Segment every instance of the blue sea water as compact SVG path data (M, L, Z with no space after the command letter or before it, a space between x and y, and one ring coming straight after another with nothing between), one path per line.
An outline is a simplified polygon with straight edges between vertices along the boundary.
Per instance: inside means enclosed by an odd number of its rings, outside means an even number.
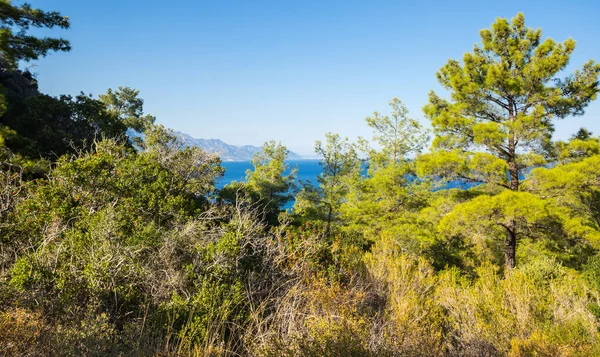
M322 172L322 168L318 159L307 159L303 160L288 160L289 169L283 175L287 175L293 168L297 168L296 183L305 182L310 182L314 185L317 185L317 176ZM225 168L225 173L223 177L217 179L216 186L219 189L233 181L245 181L246 174L246 170L252 170L253 167L250 161L225 161L220 164ZM453 188L468 189L478 185L478 183L461 182L463 181L449 181L441 187L434 188L434 190L448 189ZM290 209L294 203L294 199L285 205L284 209ZM366 175L366 167L365 165L363 174Z
M313 160L288 160L289 170L283 174L287 175L292 168L297 168L297 175L296 182L303 181L303 182L310 181L316 185L317 183L317 177L322 171L320 164L320 160L315 159ZM217 180L217 188L221 188L225 185L233 181L244 181L246 176L246 170L252 170L253 167L250 161L226 161L221 164L225 169L225 175Z

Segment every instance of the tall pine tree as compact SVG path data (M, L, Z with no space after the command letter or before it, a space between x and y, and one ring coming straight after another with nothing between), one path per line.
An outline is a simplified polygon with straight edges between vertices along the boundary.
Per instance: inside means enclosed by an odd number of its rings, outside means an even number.
M462 63L452 59L437 72L437 77L442 86L450 92L450 100L444 99L432 91L424 111L430 120L436 136L433 144L432 153L422 157L420 167L421 174L444 176L447 180L459 178L498 185L515 192L519 191L521 173L527 168L545 163L553 130L552 120L583 114L586 106L597 97L600 66L591 60L563 80L555 77L565 68L575 47L575 41L570 39L560 44L549 38L541 41L542 30L526 28L523 14L519 13L510 23L507 19L498 18L491 28L480 31L482 45L475 45L473 52L464 54ZM518 230L515 221L505 224L505 265L509 269L514 267Z

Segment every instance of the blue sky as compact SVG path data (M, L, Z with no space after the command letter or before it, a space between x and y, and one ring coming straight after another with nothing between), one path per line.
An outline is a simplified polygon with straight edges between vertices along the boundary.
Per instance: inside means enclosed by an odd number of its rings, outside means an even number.
M202 1L114 0L94 1L66 0L56 1L30 0L31 5L47 10L56 10L71 18L71 30L51 32L69 39L74 47L71 52L51 55L36 62L32 72L37 73L41 90L52 95L86 93L97 95L117 86L129 86L140 90L146 112L155 115L158 123L196 137L221 139L227 143L260 145L271 138L280 141L290 149L302 154L311 154L315 140L322 139L325 132L335 132L351 138L372 136L363 119L374 111L387 113L389 99L397 96L406 104L412 116L427 124L421 110L431 89L443 94L434 74L450 58L459 59L479 41L479 30L490 26L497 16L511 18L519 11L524 12L527 26L543 29L543 36L563 41L571 36L578 43L567 72L574 70L590 59L600 60L600 40L599 1L374 1L334 0L238 1L220 0ZM600 135L600 100L590 104L585 117L571 118L557 123L556 138L567 138L582 125Z

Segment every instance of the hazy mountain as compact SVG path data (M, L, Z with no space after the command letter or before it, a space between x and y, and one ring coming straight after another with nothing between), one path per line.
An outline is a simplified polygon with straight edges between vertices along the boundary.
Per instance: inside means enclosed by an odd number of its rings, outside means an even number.
M196 146L219 155L223 161L242 161L251 160L255 153L261 151L261 148L252 145L238 146L228 144L218 139L208 139L196 138L184 133L175 131L174 134L183 145L184 146ZM290 151L288 155L288 159L301 159L301 156L295 153Z
M196 146L208 151L218 154L223 161L244 161L251 160L255 153L261 151L261 148L252 145L238 146L228 144L218 139L210 139L194 138L187 134L173 130L173 133L184 147L189 146L191 147ZM288 155L288 159L303 159L300 155L290 151ZM130 137L141 136L144 134L136 133L129 133Z

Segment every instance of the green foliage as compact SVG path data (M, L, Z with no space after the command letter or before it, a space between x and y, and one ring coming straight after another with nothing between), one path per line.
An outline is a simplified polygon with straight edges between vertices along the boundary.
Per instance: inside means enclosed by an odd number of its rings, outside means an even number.
M366 119L368 126L373 129L375 143L379 145L379 149L369 148L369 143L363 140L363 144L367 158L368 171L366 177L361 177L357 174L353 177L344 201L340 208L342 219L345 224L343 229L358 242L363 241L362 245L366 248L378 240L394 240L401 241L404 249L416 252L421 250L425 244L420 241L422 230L415 215L427 199L429 187L413 181L414 173L414 162L406 157L419 152L428 138L427 133L417 121L408 117L408 112L400 100L394 98L390 103L392 110L391 117L383 116L376 112L373 116Z
M431 155L444 155L443 150L459 149L471 155L479 150L491 155L486 161L493 162L492 157L502 160L507 164L482 165L472 164L457 172L466 176L475 175L483 176L486 182L491 182L517 190L520 172L533 164L538 165L544 163L545 149L553 129L551 119L583 114L583 110L591 100L595 99L598 91L598 76L600 66L591 61L567 79L554 81L557 73L564 69L575 47L575 42L570 39L562 43L557 43L551 39L541 40L541 30L526 29L523 14L518 14L511 23L499 17L490 29L481 30L482 45L475 45L473 52L465 54L462 65L457 61L451 59L438 73L438 81L451 93L451 101L445 100L431 92L429 104L423 110L431 120L436 136ZM507 166L511 182L508 186L504 179Z
M544 165L551 156L550 143L551 135L554 129L551 119L583 114L586 106L595 99L599 90L598 79L600 65L590 61L566 79L556 79L556 75L565 68L576 45L572 38L560 44L551 39L541 40L541 30L535 30L525 27L524 15L520 13L509 23L507 19L498 18L491 28L480 31L482 45L475 45L473 52L464 55L462 64L455 60L450 60L436 75L444 88L450 91L451 100L446 100L430 91L429 102L424 108L425 114L430 118L436 137L433 143L432 152L421 156L418 170L421 175L440 177L449 181L457 178L473 182L487 183L518 191L522 175L528 168ZM516 220L504 221L505 235L505 264L508 269L514 268L518 230ZM582 144L574 141L572 150L582 151Z
M0 20L2 24L0 27L0 51L2 59L5 65L12 69L16 69L20 61L26 61L35 60L46 55L51 51L69 51L71 48L69 42L61 38L39 38L26 33L31 27L40 28L50 28L57 27L65 29L69 28L70 24L68 18L55 11L47 12L37 9L32 8L29 4L25 4L18 6L12 5L10 0L2 0L0 3Z
M491 260L497 263L501 263L501 242L505 240L504 234L511 225L525 236L519 238L526 238L536 226L546 219L552 219L551 213L544 201L529 193L505 191L500 194L492 196L483 195L456 206L441 220L437 229L443 234L450 237L458 235L465 237L475 244L477 253L484 260Z
M582 128L567 142L559 141L555 143L556 151L557 161L564 163L569 162L579 161L592 156L600 154L600 139L592 137L592 133L583 128Z
M294 186L294 182L296 171L294 168L287 176L283 174L289 170L289 165L285 163L288 153L287 148L272 141L263 145L262 151L256 154L251 162L255 168L246 172L246 185L260 195L262 199L267 201L269 205L279 208L292 199L291 190Z
M67 153L74 153L82 149L88 148L96 138L120 138L124 136L126 127L115 117L106 111L103 103L88 96L81 94L74 98L70 96L61 96L57 98L45 95L40 95L29 98L23 102L14 102L2 119L3 124L17 133L5 139L5 145L14 152L30 158L39 158L40 155L46 158L55 159Z
M37 37L28 33L32 27L50 29L56 27L67 29L70 25L68 18L55 11L47 12L32 8L28 3L17 6L11 4L11 0L0 0L0 68L11 71L17 70L20 62L28 62L45 56L52 51L67 51L71 49L69 42L63 38ZM5 88L0 84L0 117L5 114L10 105ZM31 80L31 74L27 71L23 73L18 72Z
M255 154L251 162L253 166L253 170L247 170L245 183L232 182L224 187L219 194L220 198L225 201L235 203L238 199L240 195L248 202L262 212L264 220L270 225L277 225L279 222L279 214L283 212L283 208L288 202L294 198L296 168L291 169L286 162L288 151L285 146L275 143L275 141L271 141L264 144L261 151Z
M552 206L553 211L560 215L565 223L565 231L576 240L582 240L598 248L600 225L600 187L598 179L598 171L600 167L600 155L596 155L580 161L561 165L550 169L542 168L532 170L530 178L527 183L527 188L532 192L546 198Z
M372 165L386 165L392 163L398 163L404 160L408 154L420 152L424 145L429 139L427 134L416 119L408 117L408 110L398 98L393 98L389 103L392 110L391 116L381 116L379 112L374 112L372 117L367 117L366 121L368 125L374 132L374 141L381 146L381 151L378 153L373 150L370 153L370 161Z
M567 142L551 143L552 119L580 114L597 93L599 66L591 62L565 80L550 81L565 67L575 42L541 41L541 31L527 29L520 14L510 23L503 18L481 33L482 44L466 55L462 64L452 60L437 73L441 84L452 93L449 101L432 94L426 109L436 135L431 153L420 154L428 134L409 114L399 99L392 99L390 116L374 113L366 122L374 132L374 145L361 138L357 145L333 133L315 147L322 160L317 186L303 184L291 215L282 210L294 197L296 171L288 168L286 147L269 141L255 157L243 183L235 182L218 191L214 181L224 172L217 157L197 148L183 148L169 130L144 113L139 91L122 86L95 99L85 96L0 98L0 352L11 355L160 356L516 356L600 356L600 146L593 134L583 128ZM0 1L0 51L5 62L31 60L68 45L64 40L38 39L25 34L30 27L68 27L66 17ZM467 189L439 186L454 179L486 184ZM143 139L126 141L127 128L144 133Z
M315 145L315 152L324 159L320 162L323 171L317 176L318 186L314 186L310 183L306 183L301 191L297 196L294 211L297 215L313 220L325 221L325 235L329 236L333 225L338 222L340 207L345 200L353 182L360 178L360 162L354 145L350 144L347 138L342 138L337 134L327 133L325 144L318 140Z
M146 128L153 124L155 120L155 117L148 115L144 115L143 106L144 100L138 97L140 91L127 87L119 87L116 92L109 88L105 94L99 96L99 100L106 106L106 110L121 121L127 128L131 128L139 132L144 132Z

